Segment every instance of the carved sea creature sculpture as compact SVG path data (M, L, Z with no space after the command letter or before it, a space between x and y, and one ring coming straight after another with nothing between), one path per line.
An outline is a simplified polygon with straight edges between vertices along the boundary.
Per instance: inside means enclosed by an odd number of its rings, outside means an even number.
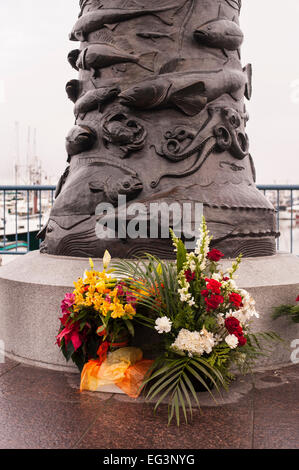
M194 33L194 36L198 43L204 46L225 50L234 51L239 49L243 41L244 36L239 26L233 21L225 19L216 19L203 24L196 29Z
M88 112L98 109L101 113L104 104L114 99L120 93L120 89L117 85L115 86L107 86L103 87L93 90L88 91L82 96L78 100L75 105L74 109L74 113L77 119L80 114L83 120L85 116Z
M76 65L79 69L92 71L93 78L97 76L97 70L103 68L113 65L123 63L134 63L149 71L153 71L154 66L154 62L157 52L152 52L139 55L130 54L111 44L98 43L96 44L91 44L80 53L77 60Z
M210 20L204 23L197 28L194 33L194 37L200 45L212 48L221 49L225 56L228 57L227 51L238 51L239 58L241 58L240 51L240 47L244 38L243 34L239 26L235 21L236 17L234 16L231 21L222 12L222 3L219 3L218 17Z
M172 19L176 11L180 9L182 5L169 5L169 6L157 8L142 8L122 9L124 8L101 9L97 11L90 12L85 14L79 18L70 34L69 39L75 41L86 41L89 33L96 31L106 26L111 29L113 29L121 22L147 15L151 15L157 17L164 23L169 25L173 24ZM173 10L172 14L169 12Z
M123 153L123 158L125 158L132 152L140 150L144 147L147 133L143 125L136 120L129 117L122 113L117 112L113 112L104 117L102 129L103 131L103 139L106 146L115 145L121 149Z
M242 119L239 113L235 109L226 107L222 109L221 113L222 117L222 122L215 126L214 131L214 135L216 136L217 140L218 149L222 151L229 150L232 155L236 158L240 160L244 159L248 155L249 149L249 140L247 134L246 134L242 125Z
M242 71L223 69L212 71L176 72L157 76L138 83L131 88L123 91L120 95L121 103L127 106L146 110L171 107L177 108L187 115L193 116L199 113L209 103L225 93L229 94L234 100L238 101L242 99L244 95L250 98L251 94L251 83L249 69L246 68Z
M80 54L80 50L79 49L75 49L68 53L67 59L69 63L75 70L79 71L79 69L77 65L76 65L78 58Z
M78 97L80 94L81 84L79 80L75 79L71 80L66 84L66 92L70 100L75 103L77 101Z
M68 165L63 174L60 178L58 183L56 187L55 198L56 199L59 195L60 194L63 187L69 175L70 171L70 165L69 167Z
M85 151L91 150L95 143L97 139L96 133L90 128L86 126L79 125L75 125L70 131L66 138L66 148L68 156L68 163L72 156L76 155Z
M94 5L93 9L96 10L96 9L100 9L104 6L103 5L101 0L96 0L92 1L88 0L80 0L80 7L81 9L78 17L80 18L83 14L86 7L90 5L93 6L94 3Z
M134 199L143 189L143 184L138 176L131 175L127 175L117 180L111 176L104 181L93 181L89 183L90 191L96 193L100 192L104 192L107 201L113 204L113 205L117 205L119 195L125 195L128 200Z
M240 11L242 4L242 0L225 0L227 4L236 10Z
M177 32L171 33L165 33L153 31L148 31L150 32L137 32L135 36L140 37L144 39L148 39L154 41L152 42L156 42L157 39L161 39L165 38L170 40L174 42L177 34Z

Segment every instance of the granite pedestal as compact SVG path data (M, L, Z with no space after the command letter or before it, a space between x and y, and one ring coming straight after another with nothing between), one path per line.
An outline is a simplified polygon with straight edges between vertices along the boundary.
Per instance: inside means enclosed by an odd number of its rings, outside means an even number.
M73 281L80 277L89 264L87 259L50 256L36 252L32 252L15 260L4 266L0 267L0 338L4 343L6 356L21 362L49 369L77 372L75 367L71 363L67 364L55 342L55 338L59 328L60 304L66 292L71 292L73 288ZM278 344L271 356L260 360L259 365L268 366L290 363L291 350L290 345L293 340L299 338L299 326L284 318L275 321L271 320L272 308L283 303L294 303L299 291L299 258L289 254L282 253L271 257L252 258L244 259L239 272L238 285L248 290L255 298L260 315L260 319L254 321L254 330L259 331L274 330L286 341L286 345ZM101 270L101 261L95 263ZM229 264L228 260L224 261L224 265Z

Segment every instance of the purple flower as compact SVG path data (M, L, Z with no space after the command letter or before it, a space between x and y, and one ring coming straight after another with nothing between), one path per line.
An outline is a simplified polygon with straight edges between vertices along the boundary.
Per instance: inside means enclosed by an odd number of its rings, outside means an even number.
M123 296L125 294L124 291L123 287L122 285L118 285L117 288L118 294L119 296Z
M126 300L127 304L131 304L134 308L136 308L137 300L137 298L131 293L133 292L127 292L126 295Z

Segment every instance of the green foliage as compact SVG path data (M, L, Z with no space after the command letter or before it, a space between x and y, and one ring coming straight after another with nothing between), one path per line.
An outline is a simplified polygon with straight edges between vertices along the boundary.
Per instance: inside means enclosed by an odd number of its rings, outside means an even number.
M175 267L172 263L165 262L147 253L145 257L136 261L120 260L113 264L113 268L116 275L123 277L130 278L130 284L132 291L138 292L138 304L145 309L147 315L140 318L136 318L136 321L147 322L150 327L154 322L147 316L150 311L155 317L165 315L170 318L174 318L180 309L179 297L177 293L178 287L177 275Z
M292 321L295 323L299 323L299 304L295 305L297 306L286 305L282 305L274 309L274 313L272 315L273 320L275 320L282 317L287 317Z
M97 359L97 351L102 341L100 337L96 334L94 329L93 333L89 333L86 342L82 344L80 348L76 352L71 341L68 344L66 348L65 344L65 340L63 338L61 346L61 350L68 363L71 359L78 368L81 373L85 363L87 363L89 359Z
M230 364L231 353L231 349L225 344L223 344L216 347L214 348L211 354L207 360L212 367L217 367L217 369L221 371L223 375L226 375Z
M168 400L168 407L169 413L168 424L170 425L175 416L177 426L180 425L182 412L186 423L188 423L188 416L192 419L193 411L192 399L200 409L200 405L194 384L194 379L214 398L212 391L213 385L219 393L219 385L226 386L225 379L219 370L202 357L173 356L169 358L164 357L157 360L151 371L151 376L144 382L147 386L147 393L146 398L150 402L156 399L155 412L164 400Z

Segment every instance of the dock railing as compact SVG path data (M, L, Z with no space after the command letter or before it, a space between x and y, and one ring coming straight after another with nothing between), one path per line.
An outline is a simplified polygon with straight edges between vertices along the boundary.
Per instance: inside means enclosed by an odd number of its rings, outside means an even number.
M22 255L39 248L41 241L36 238L36 236L48 219L49 213L54 201L56 186L12 186L0 186L0 254L15 255ZM286 251L299 255L299 185L258 185L258 189L270 200L276 209L277 223L277 231L281 231L281 237L277 239L277 250Z

